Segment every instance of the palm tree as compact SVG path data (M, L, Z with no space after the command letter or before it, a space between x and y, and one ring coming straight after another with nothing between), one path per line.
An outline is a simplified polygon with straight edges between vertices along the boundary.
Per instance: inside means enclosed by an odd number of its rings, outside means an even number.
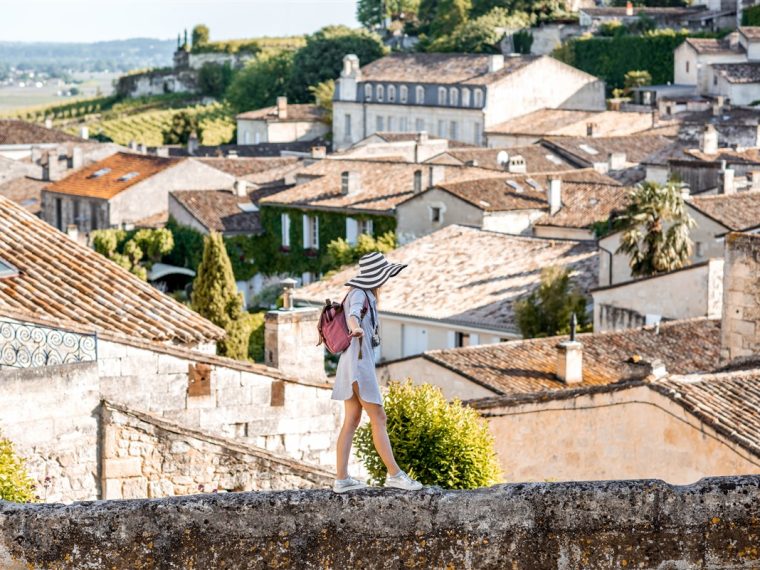
M688 230L696 225L694 220L689 216L678 184L670 182L665 185L649 182L644 182L628 194L629 204L620 219L624 228L620 245L616 252L630 256L630 266L634 277L648 276L677 269L688 265L692 250L692 242Z

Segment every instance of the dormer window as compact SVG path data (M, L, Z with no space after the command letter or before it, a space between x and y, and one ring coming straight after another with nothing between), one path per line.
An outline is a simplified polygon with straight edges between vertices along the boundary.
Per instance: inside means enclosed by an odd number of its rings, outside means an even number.
M111 172L111 168L101 168L90 175L90 178L99 178Z
M453 87L449 89L449 104L452 106L458 106L459 102L459 92L457 88Z
M474 105L476 108L480 108L484 106L483 99L483 93L482 89L476 89L473 96L474 100Z
M387 91L387 96L388 102L392 103L395 102L396 98L396 87L392 85L389 85Z
M461 103L463 107L468 107L470 106L471 98L471 94L470 89L466 88L462 88L461 99Z
M132 171L119 177L117 181L124 182L131 180L139 175L139 172Z
M400 86L399 91L399 95L400 103L405 104L407 103L408 99L408 87L406 86Z
M447 92L446 88L442 87L438 87L438 105L445 106L447 101Z
M425 91L424 87L420 86L417 86L415 90L415 99L417 104L420 105L424 104L425 100Z
M372 85L370 84L365 84L364 87L364 95L365 101L371 101L372 99Z
M384 89L383 85L377 85L376 88L376 100L381 103L384 99Z
M0 279L14 277L18 275L18 270L13 266L9 263L1 259L0 260Z

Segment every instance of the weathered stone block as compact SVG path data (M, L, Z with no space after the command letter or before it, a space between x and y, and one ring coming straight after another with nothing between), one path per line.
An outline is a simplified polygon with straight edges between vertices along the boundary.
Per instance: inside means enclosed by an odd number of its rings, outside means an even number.
M112 479L132 477L141 475L142 471L142 460L138 457L124 457L126 458L109 459L104 462L103 468L106 479Z

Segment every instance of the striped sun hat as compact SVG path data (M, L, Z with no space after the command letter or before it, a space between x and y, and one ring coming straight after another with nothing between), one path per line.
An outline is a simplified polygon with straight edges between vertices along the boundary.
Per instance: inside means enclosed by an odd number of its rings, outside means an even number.
M402 264L393 264L387 261L383 254L379 252L374 252L363 255L360 259L359 264L360 271L359 275L348 281L345 286L357 287L364 289L372 289L380 286L386 282L389 278L397 275L408 265Z

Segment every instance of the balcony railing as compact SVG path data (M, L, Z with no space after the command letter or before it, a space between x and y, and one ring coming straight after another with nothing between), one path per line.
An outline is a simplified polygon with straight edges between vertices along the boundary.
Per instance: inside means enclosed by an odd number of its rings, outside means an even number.
M61 329L0 318L0 367L21 368L30 368L72 363L93 362L97 360L97 334L82 334Z

